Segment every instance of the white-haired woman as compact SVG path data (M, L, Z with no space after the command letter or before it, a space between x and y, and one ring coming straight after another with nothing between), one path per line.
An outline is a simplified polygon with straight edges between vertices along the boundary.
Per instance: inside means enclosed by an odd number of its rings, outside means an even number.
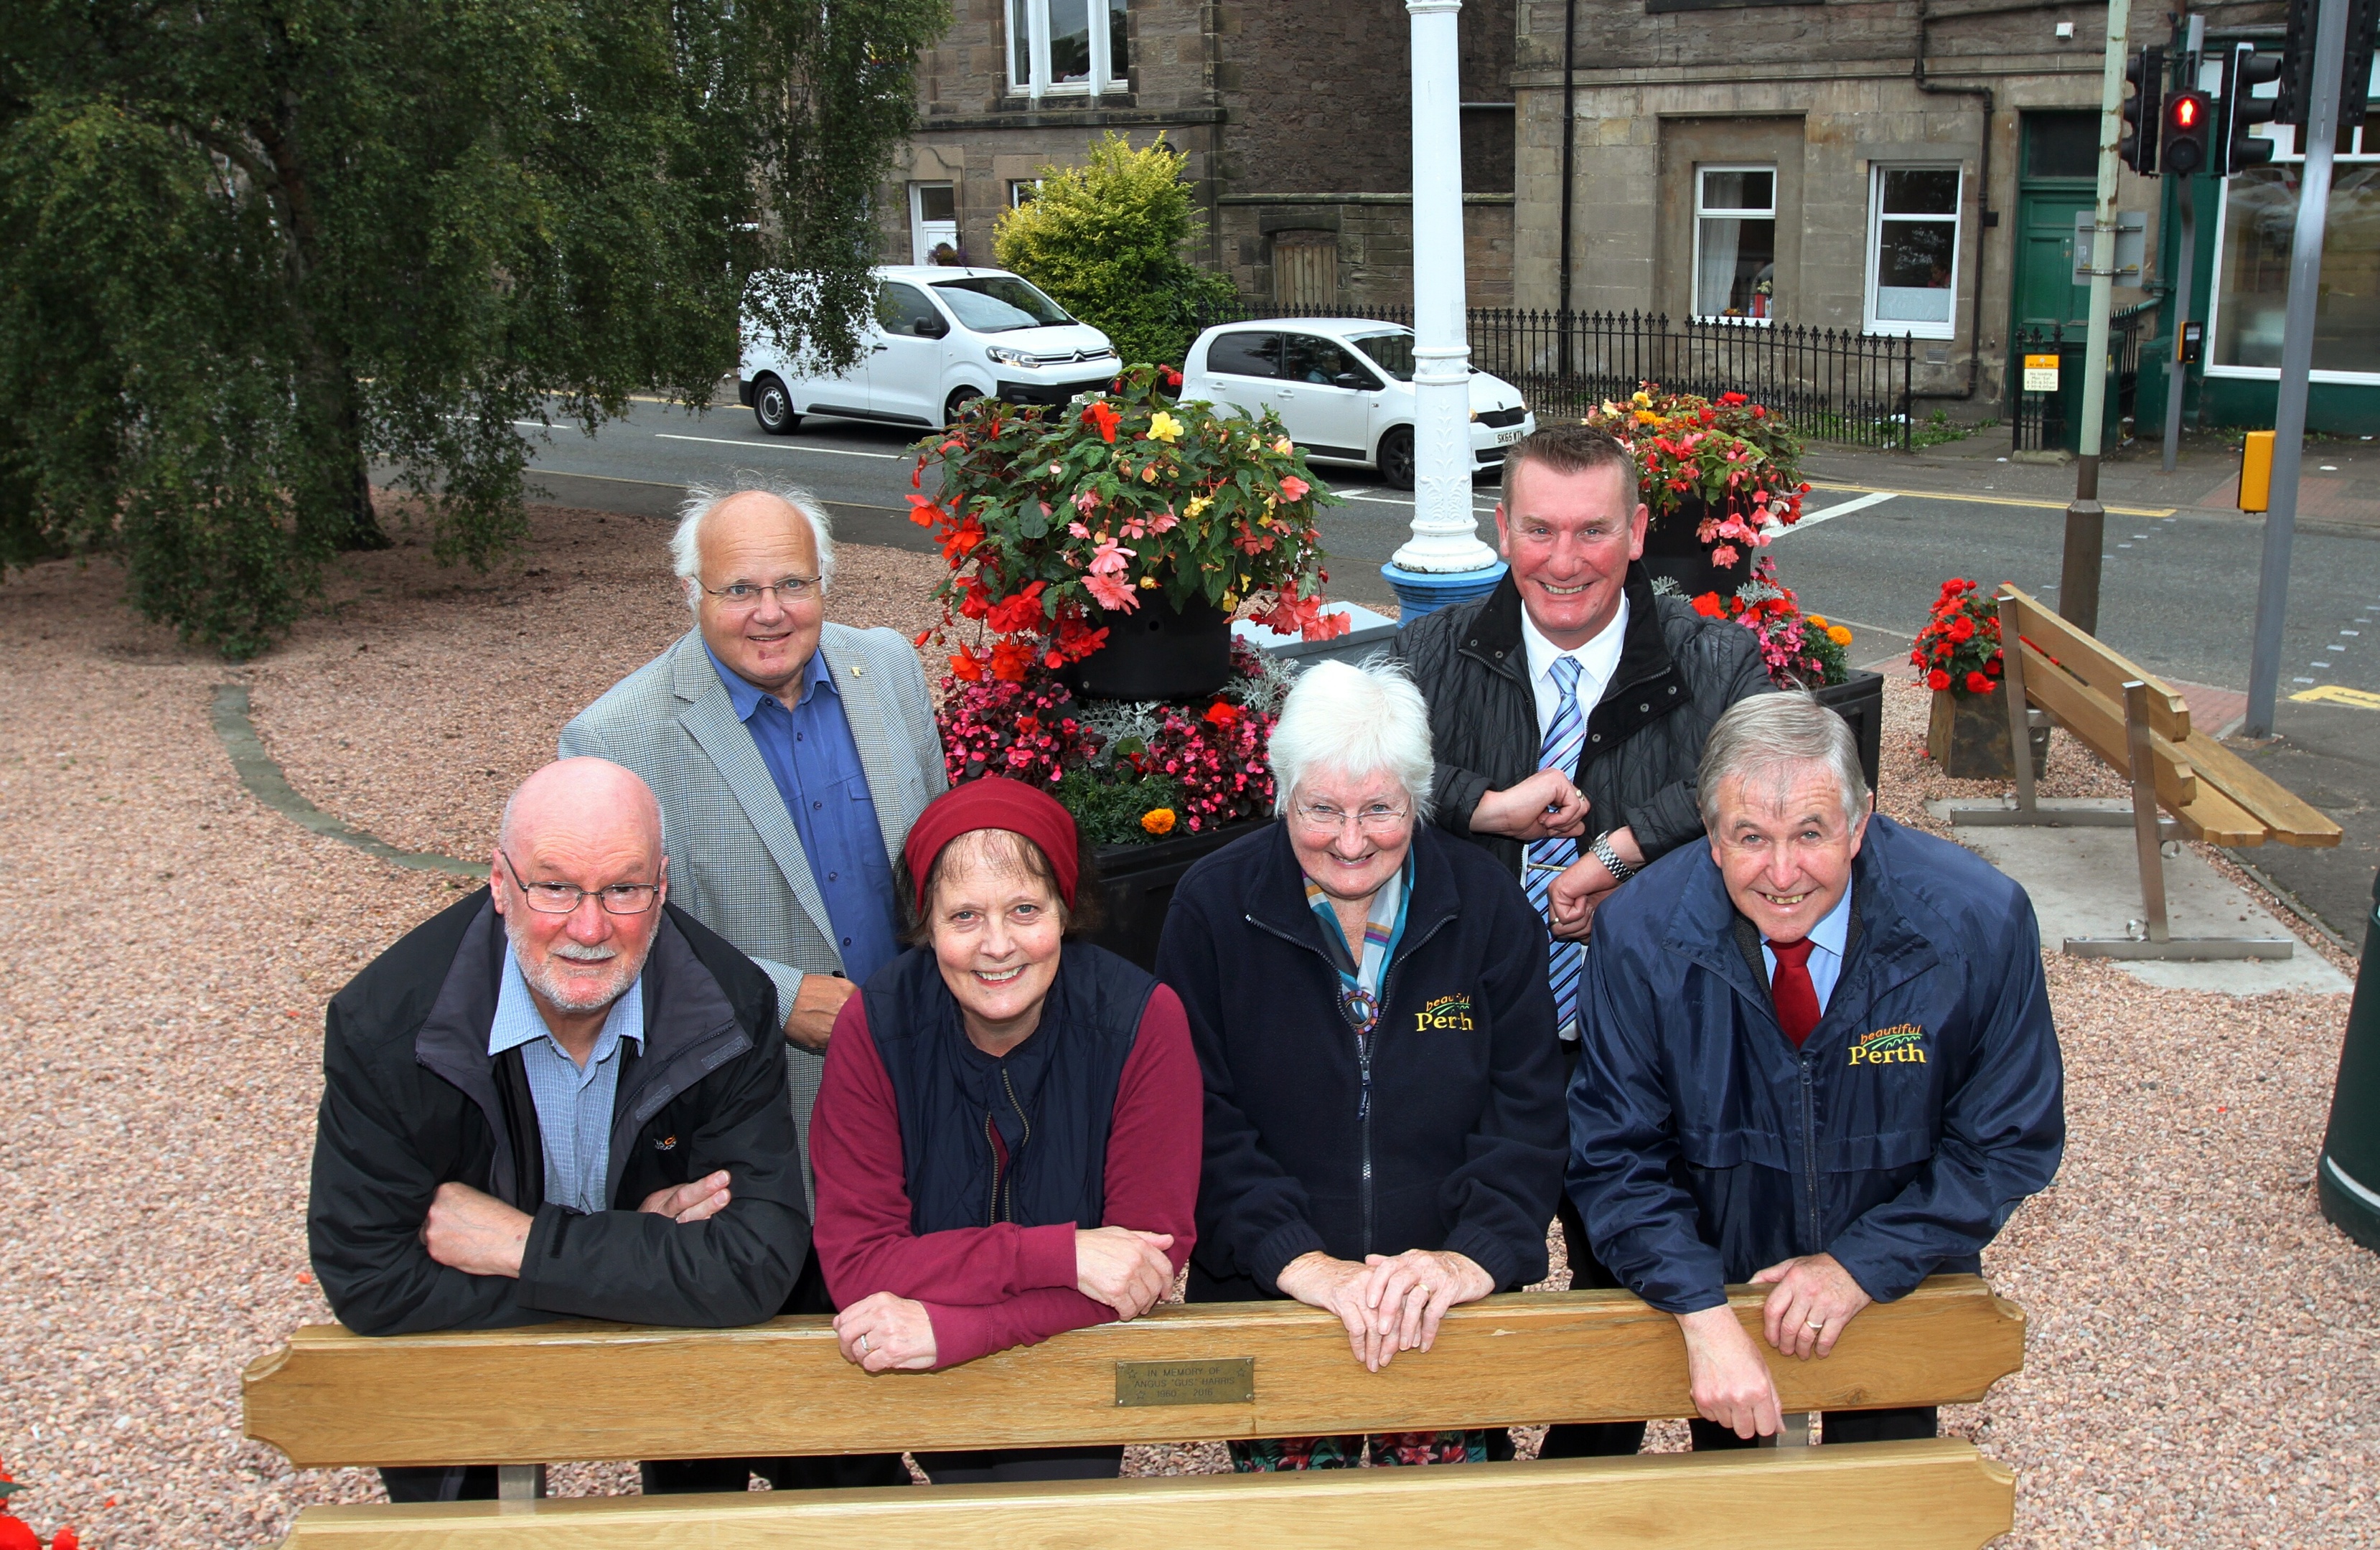
M1377 660L1362 668L1328 661L1306 670L1288 696L1269 745L1280 822L1201 860L1180 882L1164 929L1156 972L1183 997L1206 1084L1206 1140L1188 1297L1195 1302L1292 1297L1339 1315L1356 1358L1377 1371L1402 1350L1427 1349L1448 1307L1541 1278L1564 1158L1563 1061L1555 1036L1542 926L1513 878L1480 848L1451 840L1427 824L1432 763L1427 705L1399 667ZM1359 1464L1365 1438L1334 1436L1232 1445L1243 1470ZM1453 1461L1491 1456L1487 1432L1373 1437L1375 1462Z

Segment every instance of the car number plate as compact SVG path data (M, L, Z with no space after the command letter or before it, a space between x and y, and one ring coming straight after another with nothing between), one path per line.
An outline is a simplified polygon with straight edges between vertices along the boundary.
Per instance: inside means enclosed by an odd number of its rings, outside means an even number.
M1521 439L1523 432L1519 428L1499 431L1492 443L1499 446L1508 445Z

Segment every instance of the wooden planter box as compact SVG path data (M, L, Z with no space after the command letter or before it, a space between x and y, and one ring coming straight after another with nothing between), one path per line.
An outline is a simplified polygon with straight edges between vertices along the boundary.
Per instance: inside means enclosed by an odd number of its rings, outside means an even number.
M1992 692L1981 696L1939 689L1933 694L1927 742L1928 755L1950 776L1957 779L2012 781L2015 773L2010 747L2008 715L2003 687L1996 683ZM2039 780L2045 771L2049 729L2046 724L2030 730L2031 755L2034 778Z
M1872 792L1876 789L1879 781L1884 677L1879 672L1853 669L1846 683L1813 690L1813 697L1842 717L1850 726L1856 739L1864 775Z
M1172 896L1182 877L1197 859L1265 825L1251 819L1203 833L1181 833L1151 843L1100 846L1098 853L1104 921L1087 938L1153 973L1157 950Z

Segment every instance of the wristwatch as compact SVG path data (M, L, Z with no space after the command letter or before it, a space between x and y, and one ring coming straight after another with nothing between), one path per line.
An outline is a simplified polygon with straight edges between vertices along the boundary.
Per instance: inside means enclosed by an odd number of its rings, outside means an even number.
M1604 866L1616 882L1623 882L1636 874L1637 869L1624 861L1609 842L1609 830L1594 839L1590 850L1595 858Z

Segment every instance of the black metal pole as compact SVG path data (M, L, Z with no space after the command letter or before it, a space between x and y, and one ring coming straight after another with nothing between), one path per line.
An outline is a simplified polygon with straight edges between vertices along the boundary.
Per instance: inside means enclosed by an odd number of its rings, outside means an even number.
M1558 281L1559 372L1566 379L1572 374L1571 322L1573 185L1573 163L1575 134L1574 105L1574 55L1576 0L1566 0L1563 61L1561 185L1560 213L1560 271Z

